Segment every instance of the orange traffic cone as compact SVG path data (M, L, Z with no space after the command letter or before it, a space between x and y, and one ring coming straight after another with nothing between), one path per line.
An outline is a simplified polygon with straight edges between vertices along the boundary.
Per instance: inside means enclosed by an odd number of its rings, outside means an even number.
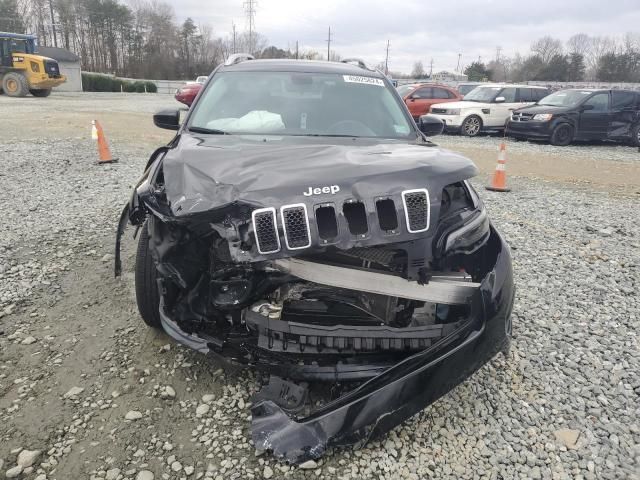
M496 168L492 180L491 185L485 187L488 190L500 192L508 192L511 190L506 187L506 147L503 141L500 146Z
M102 128L100 124L97 120L92 120L92 139L97 140L98 144L99 159L98 164L101 164L117 162L118 159L112 157L111 153Z

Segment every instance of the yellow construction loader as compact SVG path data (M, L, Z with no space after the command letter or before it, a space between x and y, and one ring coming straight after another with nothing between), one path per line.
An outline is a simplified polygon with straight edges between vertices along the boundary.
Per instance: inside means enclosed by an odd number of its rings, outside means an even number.
M60 85L66 81L66 77L61 75L58 63L55 60L36 54L36 36L0 32L0 88L8 95L14 97L23 97L30 93L37 97L48 97L53 87Z

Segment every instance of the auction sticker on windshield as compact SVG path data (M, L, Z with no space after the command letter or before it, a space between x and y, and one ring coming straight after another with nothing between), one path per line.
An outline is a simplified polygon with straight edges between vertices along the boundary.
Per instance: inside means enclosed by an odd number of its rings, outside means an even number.
M362 84L375 85L384 87L384 83L382 79L376 78L363 76L349 75L343 75L344 81L348 83L358 83Z

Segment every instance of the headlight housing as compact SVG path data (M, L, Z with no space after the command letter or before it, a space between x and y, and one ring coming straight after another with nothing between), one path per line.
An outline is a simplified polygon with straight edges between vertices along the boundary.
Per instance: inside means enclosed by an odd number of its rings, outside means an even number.
M40 67L38 63L31 60L30 65L32 72L37 73L41 72L40 71Z
M478 249L488 238L490 225L489 220L483 205L475 191L468 181L448 185L443 191L438 230L436 234L437 240L435 246L436 256L452 255L460 253L468 254Z
M553 116L552 114L535 114L532 119L534 121L546 122L551 120Z
M461 111L461 109L457 108L459 109L447 109L447 114L450 115L460 115Z

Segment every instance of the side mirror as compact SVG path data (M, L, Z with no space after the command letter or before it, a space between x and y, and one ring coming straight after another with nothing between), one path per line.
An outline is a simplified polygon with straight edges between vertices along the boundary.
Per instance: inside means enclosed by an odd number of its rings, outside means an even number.
M176 109L166 109L168 110L163 110L154 114L153 119L155 125L160 128L171 130L178 130L180 126L180 111Z
M586 105L582 105L581 107L581 111L586 111L593 110L595 108L594 105L590 104Z
M494 103L504 103L506 99L505 98L504 96L499 96L494 99Z
M418 128L424 135L429 136L433 136L438 135L442 133L444 129L444 123L439 119L435 117L428 115L424 115L419 117L418 124Z

